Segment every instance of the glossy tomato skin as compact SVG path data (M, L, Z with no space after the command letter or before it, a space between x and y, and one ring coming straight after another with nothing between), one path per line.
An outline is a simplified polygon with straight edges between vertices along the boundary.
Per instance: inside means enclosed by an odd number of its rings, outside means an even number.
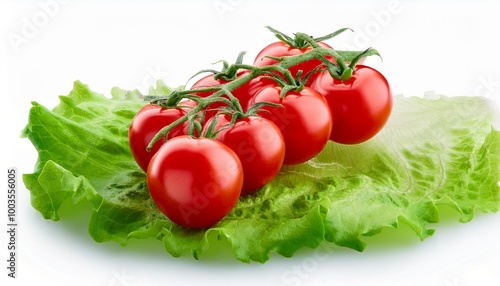
M292 47L286 43L281 41L279 42L275 42L270 44L261 50L254 60L254 66L260 67L265 66L274 65L279 62L267 56L278 57L294 56L306 53L312 49L310 46L305 48L298 48ZM320 59L313 59L288 68L292 75L296 77L298 71L301 70L303 71L303 76L317 67L323 63ZM320 47L332 49L332 47L327 44L323 42L317 42ZM313 79L316 75L313 75L308 81L306 85ZM327 58L333 62L335 62L334 58L329 57Z
M222 130L216 134L215 139L232 149L238 156L242 164L244 178L242 194L247 194L252 193L259 189L272 180L278 173L283 163L285 154L285 145L283 137L280 131L274 123L264 118L253 116L238 119L233 126L224 129L231 121L231 116L226 114L220 114L211 120L217 120L215 130ZM206 128L211 122L207 123Z
M223 84L228 82L224 80L216 80L213 74L210 74L203 77L197 81L192 85L191 89L200 89L214 87ZM216 102L211 104L205 108L205 121L213 117L218 113L218 109L226 105L222 102ZM205 98L211 95L217 91L204 91L202 92L197 92L193 94Z
M244 111L246 110L248 102L252 95L259 89L263 86L269 83L272 83L273 81L269 79L258 77L252 79L246 83L230 92L238 99ZM191 89L204 88L217 86L228 83L228 81L221 79L215 79L213 74L210 74L200 79L192 85ZM212 110L207 111L205 115L207 119L212 118L218 112L214 109L224 106L224 103L216 103L212 104L207 108ZM198 96L203 97L207 97L213 94L215 92L212 91L208 92L200 92L194 93ZM237 78L240 78L249 74L251 72L247 70L237 72Z
M226 146L219 142L205 138L192 138L188 136L180 136L166 142L153 157L148 168L147 175L148 188L155 203L162 213L175 223L182 226L192 228L206 228L215 224L231 211L238 201L243 183L243 173L241 164L236 154Z
M378 71L370 67L362 65L357 65L350 80L344 82L332 78L328 72L320 73L310 86L315 89L325 97L330 107L334 121L330 139L335 142L345 144L357 144L368 140L374 136L384 127L390 116L393 105L393 99L389 84L385 77Z
M192 85L191 89L204 88L206 88L218 86L222 84L227 83L227 81L220 79L216 80L214 77L214 74L209 74L201 78ZM207 91L203 92L196 92L195 94L198 96L203 97L207 97L214 93L214 91Z
M141 108L133 119L130 126L128 135L129 139L129 145L134 158L143 171L147 170L150 161L153 156L160 148L164 141L165 140L158 140L153 146L150 152L145 149L156 134L163 128L186 114L186 110L179 108L163 108L157 105L148 104ZM182 135L186 135L188 131L187 124L181 124L173 129L168 135L168 139L169 139Z
M244 105L241 106L243 106L245 111L252 106L250 104L250 99L258 92L265 87L269 85L276 85L276 81L273 80L269 78L268 79L269 75L263 74L252 79L244 86L245 88L245 93L247 97Z
M280 97L281 87L274 85L270 85L260 90L250 101L251 105L260 102L269 102L283 105L283 108L267 106L260 108L269 112L260 112L259 115L270 120L275 123L282 133L285 141L285 154L284 165L290 165L304 163L319 154L328 142L332 126L332 117L327 103L324 97L316 91L305 86L301 92L291 91L282 99Z

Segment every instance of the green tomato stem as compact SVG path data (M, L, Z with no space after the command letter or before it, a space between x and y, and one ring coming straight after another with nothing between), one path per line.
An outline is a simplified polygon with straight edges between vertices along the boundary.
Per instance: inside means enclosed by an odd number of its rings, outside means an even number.
M184 98L188 98L197 102L197 106L193 107L188 113L162 129L158 132L147 146L147 150L150 151L155 143L162 138L166 139L169 132L177 126L189 120L195 120L192 118L197 118L197 114L214 102L224 102L236 113L248 116L243 110L239 101L231 92L235 90L251 80L262 75L270 77L279 77L279 74L283 75L288 84L283 87L283 98L289 90L299 90L303 87L303 83L298 83L289 70L289 68L303 62L315 59L320 59L327 62L326 57L332 57L336 60L338 67L333 63L329 62L326 66L332 76L343 81L349 80L351 78L355 65L360 58L374 54L378 55L378 52L372 49L368 49L358 54L348 67L342 56L337 51L319 46L317 40L306 34L298 32L293 40L309 44L313 49L300 55L276 58L279 62L275 65L260 67L250 65L242 64L244 52L240 53L235 64L228 66L224 65L224 71L234 75L239 69L249 70L249 73L221 85L212 87L178 91L174 91L171 95L165 98L158 99L157 101L164 101L167 107L175 107ZM194 93L201 92L211 92L216 91L206 98L195 97ZM288 41L292 39L269 27L266 27L280 36ZM345 28L324 37L333 37L348 29ZM277 82L281 82L281 79L276 79ZM252 109L252 114L256 111Z

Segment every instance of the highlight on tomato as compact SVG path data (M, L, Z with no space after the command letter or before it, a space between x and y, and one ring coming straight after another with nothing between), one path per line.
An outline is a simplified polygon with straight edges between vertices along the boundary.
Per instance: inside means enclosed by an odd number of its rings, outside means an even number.
M276 84L266 86L256 93L253 98L249 101L249 106L253 105L257 103L267 102L281 105L283 107L269 106L261 106L259 115L275 123L282 133L285 141L285 154L284 165L290 165L303 163L313 158L323 150L327 143L332 129L332 116L327 102L324 97L315 90L311 88L305 87L299 91L288 91L285 96L281 98L282 87Z
M147 171L147 184L152 198L159 210L175 223L184 227L197 228L206 228L215 224L231 211L238 201L243 184L243 169L236 153L220 142L206 138L193 138L189 136L179 136L166 142L152 158Z
M158 140L153 146L151 151L147 151L147 146L156 134L164 127L172 123L186 114L186 109L182 108L164 108L155 104L147 104L137 112L130 125L128 135L130 148L133 156L138 165L143 171L147 171L149 163L154 154L159 150L164 141L165 140ZM177 126L169 133L167 138L170 139L182 135L186 135L188 131L187 123L180 124L182 125Z
M318 155L330 140L345 144L357 144L370 139L381 130L389 118L392 108L392 95L386 78L373 68L356 64L369 55L378 55L377 50L369 49L362 51L336 51L321 41L336 36L347 29L342 29L321 38L313 38L303 33L296 33L293 39L269 27L281 41L270 45L260 52L253 66L242 64L244 52L240 53L235 64L229 65L225 62L221 72L206 70L200 72L213 72L194 83L190 89L178 90L152 101L166 106L178 105L169 109L153 104L147 105L137 113L129 129L130 149L139 166L146 171L147 184L152 198L159 210L173 222L181 226L193 228L206 228L214 225L223 218L233 209L241 195L254 193L275 178L283 165L292 165L306 162Z
M313 48L308 42L296 37L291 37L270 27L265 27L275 34L279 41L274 42L264 47L257 55L253 63L254 66L260 67L274 65L278 64L280 62L276 58L289 57L304 54L312 50ZM322 64L322 62L319 57L299 63L288 68L294 78L296 77L299 71L302 71L302 75L305 75L313 70ZM318 46L325 48L332 49L332 47L324 42L320 41L317 41ZM326 58L332 61L336 61L331 57Z
M310 52L313 48L320 48L333 49L330 45L324 42L325 40L333 38L342 33L351 29L343 28L338 30L330 34L321 37L311 38L315 43L315 47L312 46L310 42L307 41L296 33L293 37L268 26L266 28L272 32L279 40L266 46L259 52L252 65L260 67L280 64L279 58L301 55ZM322 61L327 60L332 63L336 63L336 59L330 55L326 55L323 60L317 57L298 63L287 68L290 72L293 78L300 80L304 80L307 75L308 77L305 81L305 86L309 86L316 74L310 72L314 71L322 65ZM297 79L300 70L302 75Z
M345 144L356 144L364 142L372 138L384 127L390 116L392 110L393 102L392 93L387 80L380 72L373 68L363 65L357 65L354 69L350 79L342 81L343 80L333 78L328 71L320 73L314 80L310 86L324 96L327 101L335 122L332 128L330 139L335 142Z

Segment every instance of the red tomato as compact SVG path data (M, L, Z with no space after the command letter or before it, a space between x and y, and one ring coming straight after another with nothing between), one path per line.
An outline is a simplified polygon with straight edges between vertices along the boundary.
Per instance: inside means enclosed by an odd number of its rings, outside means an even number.
M217 120L214 131L221 130L217 135L215 139L232 149L238 156L242 164L244 177L242 194L252 193L262 187L273 179L278 173L283 163L285 152L285 145L283 137L280 131L274 123L264 118L254 116L238 119L234 125L229 128L226 128L231 121L231 115L225 114L220 114L210 120ZM207 122L204 129L207 129L211 122Z
M195 107L199 104L195 101L190 99L182 99L177 105L177 106L182 108L188 111L194 107Z
M238 99L244 111L246 110L248 101L255 92L261 87L274 81L259 77L257 77L230 92ZM193 84L191 89L212 87L227 83L227 81L221 79L215 80L213 73L202 78ZM207 120L213 117L218 111L214 110L221 107L226 104L219 102L210 105L207 109L205 116ZM212 91L210 92L200 92L194 93L201 97L207 97L216 92ZM237 73L237 77L243 77L251 72L247 70L244 70Z
M192 85L191 89L195 89L208 88L218 86L228 82L224 80L215 80L213 74L210 74L203 77L196 82ZM205 108L205 121L215 116L218 112L217 108L218 109L226 105L222 102L217 102L210 105ZM208 91L206 92L199 92L193 93L196 95L203 98L207 97L218 91Z
M186 227L197 228L205 228L214 225L233 209L239 198L243 182L243 173L241 164L236 154L226 146L219 142L205 138L192 138L188 136L180 136L168 141L160 149L152 159L147 172L147 183L152 198L162 213L175 223Z
M186 110L179 108L163 108L157 105L147 104L135 115L129 128L129 145L134 158L142 170L146 171L149 163L154 154L158 151L164 140L158 140L149 153L146 148L155 135L163 128L186 114ZM168 139L187 134L187 124L181 124L173 129L168 135Z
M250 99L258 90L266 85L274 83L274 81L270 79L257 76L246 83L231 92L240 102L241 107L246 110ZM194 83L191 89L212 87L227 83L229 82L221 79L215 80L214 75L210 74L200 79ZM207 120L213 117L219 111L215 110L225 105L222 102L218 103L214 103L206 108L211 110L206 111L205 116ZM215 93L214 91L206 92L200 92L194 93L201 97L207 97ZM251 73L247 69L242 71L238 72L237 77L242 77Z
M296 48L291 46L284 42L280 41L281 42L275 42L269 45L262 49L256 57L254 61L254 66L260 67L265 66L274 65L278 63L278 61L270 58L267 56L278 57L282 57L293 56L303 54L311 50L312 48L311 46L304 48ZM313 60L306 61L294 66L290 67L289 70L293 76L295 78L299 70L303 70L303 76L317 67L323 63L320 59L311 59ZM318 46L331 49L333 48L327 44L323 42L318 42ZM316 76L312 75L308 81L308 83ZM334 58L328 57L329 60L335 62Z
M349 80L343 82L332 78L328 72L320 73L310 86L315 89L325 97L330 107L334 122L331 134L331 140L339 143L348 144L355 144L363 142L375 136L385 125L391 113L393 104L392 94L388 83L385 77L378 71L368 66L358 65L355 69L352 76Z
M204 88L206 88L218 86L222 84L227 83L227 81L221 79L217 80L214 78L214 74L209 74L201 78L192 85L191 89ZM214 91L209 91L205 92L196 92L195 94L201 97L207 97L216 92Z
M269 78L266 77L270 75L265 75L258 76L254 78L247 83L243 86L241 86L245 89L243 94L241 91L238 95L241 97L244 93L247 97L245 101L239 101L246 103L243 106L245 111L250 107L249 102L252 97L259 91L263 88L269 85L275 85L276 83L275 81Z
M300 92L290 91L282 100L280 97L281 87L274 85L270 85L260 90L250 101L252 105L258 102L268 102L282 104L283 108L267 106L260 108L269 111L260 113L261 116L274 122L281 131L283 135L285 143L285 155L284 164L289 165L303 163L313 158L324 148L328 141L332 126L332 117L327 103L323 96L313 89L306 87Z

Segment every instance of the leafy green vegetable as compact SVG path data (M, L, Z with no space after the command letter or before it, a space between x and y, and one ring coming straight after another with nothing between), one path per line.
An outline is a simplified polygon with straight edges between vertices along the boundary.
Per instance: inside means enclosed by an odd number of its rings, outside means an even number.
M437 205L448 205L457 210L462 222L471 221L476 209L486 212L498 212L500 197L500 133L492 127L495 114L492 101L477 97L442 97L431 99L396 97L393 115L384 130L372 140L355 146L340 145L332 143L316 158L305 164L283 168L279 176L255 195L242 198L234 210L218 224L205 231L181 228L170 222L155 206L149 196L144 174L135 163L128 146L128 127L134 115L144 103L137 91L126 91L114 87L111 98L93 92L84 84L76 81L69 95L60 97L61 103L51 111L34 101L23 136L28 137L38 151L39 157L33 174L24 174L23 180L31 193L32 204L46 219L59 220L58 210L64 201L70 200L74 203L89 201L93 207L88 231L97 242L115 241L125 245L129 239L158 238L172 256L179 256L190 251L196 259L208 249L210 236L226 237L237 260L265 262L273 251L289 258L297 250L304 247L316 248L324 240L361 251L365 246L361 236L378 234L384 227L397 227L401 222L409 225L422 240L435 232L427 226L439 220ZM160 82L149 94L166 94L171 90Z

